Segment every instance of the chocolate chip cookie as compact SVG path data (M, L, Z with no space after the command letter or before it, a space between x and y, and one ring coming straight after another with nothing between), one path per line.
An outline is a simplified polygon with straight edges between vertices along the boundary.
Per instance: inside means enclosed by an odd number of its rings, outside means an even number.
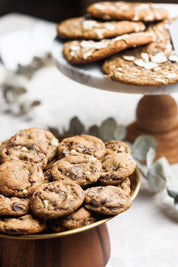
M88 188L85 192L85 206L88 210L104 214L111 215L116 215L126 210L131 206L132 202L130 196L122 190L122 189L115 186L100 186L96 187Z
M27 144L24 146L23 144L15 145L14 145L9 142L3 142L0 147L0 162L3 163L10 160L19 160L32 162L37 164L43 168L45 168L46 167L48 158L47 157L45 153L41 151L40 147L36 144Z
M80 18L71 18L64 21L60 23L57 27L57 33L60 38L75 39L100 39L118 36L118 35L122 35L127 33L144 31L145 29L145 25L141 22L121 21L101 22L83 17L78 17Z
M44 223L40 223L38 219L34 218L32 215L28 214L17 218L6 218L0 219L0 232L1 232L12 235L21 235L38 233L46 229L46 224Z
M72 180L81 186L85 186L89 184L94 183L98 180L101 174L102 167L100 161L95 158L91 156L85 155L79 155L77 156L68 156L60 160L52 167L51 172L52 175L54 180L61 180L70 179Z
M83 227L95 222L96 220L96 218L87 210L83 207L82 207L76 211L65 217L54 221L50 223L50 228L53 232L57 232L74 229L77 228Z
M10 160L0 165L0 193L5 195L6 196L27 197L27 196L32 194L34 189L40 184L44 182L44 176L41 168L37 165L31 162L31 163L26 161L16 160Z
M151 44L144 47L137 48L126 52L121 53L116 56L106 60L102 67L103 71L106 75L107 78L113 80L129 84L148 86L160 86L174 83L178 82L178 57L175 52L172 45L168 28L170 24L175 20L171 19L165 21L149 27L148 31L153 33L155 36L155 40Z
M105 142L106 152L106 154L112 154L113 152L122 153L126 153L131 154L131 150L127 144L121 141L114 140L110 140L112 141Z
M93 17L102 19L107 20L114 20L112 19L118 20L123 20L123 19L135 21L153 21L162 20L168 18L168 11L158 5L151 3L130 3L122 1L118 1L114 2L105 2L95 3L91 5L87 8L87 12L93 16Z
M122 181L126 178L133 173L136 167L136 163L132 158L130 154L125 153L121 153L113 152L114 153L105 156L101 159L102 167L102 171L101 176L98 181L102 184L105 185L115 185Z
M59 157L60 158L71 155L72 156L83 154L86 154L97 158L98 159L99 159L104 155L105 151L105 146L102 140L96 137L88 135L78 135L76 136L75 136L63 139L61 143L59 143L58 153ZM95 160L93 157L93 161Z
M84 40L79 40L69 41L65 43L63 49L63 53L68 62L72 64L84 64L97 61L117 53L128 48L133 47L144 45L148 44L153 41L153 34L149 32L142 32L140 33L132 33L119 36L116 37L111 39L104 39L100 41Z
M58 141L52 133L45 129L35 128L31 128L27 129L24 129L20 131L12 137L9 140L12 145L20 145L25 147L25 146L30 144L34 144L38 145L42 152L46 153L48 160L51 160L56 154L58 145Z
M118 184L118 188L119 186L123 191L129 195L130 195L131 191L131 187L130 189L131 183L129 178L125 178L122 182Z
M21 216L28 213L29 209L29 199L27 198L21 198L13 197L11 198L3 196L5 195L0 194L0 216Z
M30 208L31 210L37 217L42 218L46 220L49 219L54 219L60 217L65 216L71 213L76 210L80 207L84 200L84 193L81 187L77 184L70 180L65 180L67 181L57 181L49 183L45 183L37 188L31 198L30 203Z

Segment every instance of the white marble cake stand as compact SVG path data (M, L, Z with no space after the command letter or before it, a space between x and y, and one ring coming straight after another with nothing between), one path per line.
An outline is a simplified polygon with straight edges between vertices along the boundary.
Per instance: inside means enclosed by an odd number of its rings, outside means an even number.
M163 155L167 157L170 163L178 162L178 112L177 105L173 98L167 94L178 92L178 84L171 84L163 86L137 86L109 80L103 74L99 63L94 63L86 65L74 66L69 64L64 57L62 52L63 46L63 42L56 40L55 39L53 49L53 58L58 69L65 75L73 80L91 87L94 87L99 89L131 94L141 94L145 95L138 104L137 109L137 121L127 127L128 133L127 140L133 142L138 135L143 134L151 134L158 140L158 150L157 157L163 156ZM172 17L178 16L178 4L159 4L168 10Z

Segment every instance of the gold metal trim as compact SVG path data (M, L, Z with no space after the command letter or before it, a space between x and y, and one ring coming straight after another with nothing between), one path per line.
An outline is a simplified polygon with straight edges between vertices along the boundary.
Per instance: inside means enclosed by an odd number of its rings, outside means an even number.
M3 238L15 239L30 240L39 240L44 239L59 238L83 232L84 231L92 229L110 220L116 216L110 216L110 217L103 219L100 220L89 225L83 227L70 230L57 233L36 234L30 235L23 235L15 236L4 234L0 234L0 237ZM136 197L139 191L141 183L141 177L138 168L136 168L135 174L132 179L131 182L131 197L133 201Z

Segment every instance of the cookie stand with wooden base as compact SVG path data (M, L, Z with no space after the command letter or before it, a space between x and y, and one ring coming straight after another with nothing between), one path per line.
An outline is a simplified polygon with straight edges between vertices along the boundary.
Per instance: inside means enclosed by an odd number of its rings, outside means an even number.
M83 267L104 267L108 262L110 255L110 241L106 223L109 220L113 217L109 217L101 220L87 226L63 232L55 233L42 233L31 235L11 236L6 234L0 234L0 266L3 267ZM139 190L141 181L138 169L136 169L135 175L132 175L131 186L131 198L134 200Z
M164 156L167 158L170 163L174 163L178 162L178 110L177 105L173 98L168 94L178 92L178 84L171 84L163 86L151 86L151 87L131 85L109 80L105 78L98 64L90 64L82 66L73 66L67 63L62 54L63 42L55 41L53 54L57 68L68 77L76 81L95 88L117 92L132 94L140 94L145 95L138 104L136 112L137 118L136 122L133 123L127 127L127 140L132 142L140 135L145 134L154 136L158 143L158 147L157 158ZM164 8L168 10L171 17L175 17L178 16L178 4L159 4Z

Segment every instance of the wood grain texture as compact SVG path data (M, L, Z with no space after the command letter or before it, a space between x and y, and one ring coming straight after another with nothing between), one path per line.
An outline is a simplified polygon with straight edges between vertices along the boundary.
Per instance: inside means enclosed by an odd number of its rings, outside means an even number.
M156 155L156 159L157 159L163 156L167 158L170 164L177 163L178 161L178 112L177 105L173 98L168 95L163 95L165 96L159 95L161 96L145 96L139 101L136 114L137 116L137 121L131 124L127 128L127 135L126 140L133 143L138 136L143 135L149 135L153 136L156 140L158 144L158 150Z
M106 223L95 228L76 234L69 236L54 239L36 240L24 240L6 239L0 238L0 266L3 267L75 267L82 267L80 266L89 267L104 267L108 261L110 256L110 243L109 236Z

